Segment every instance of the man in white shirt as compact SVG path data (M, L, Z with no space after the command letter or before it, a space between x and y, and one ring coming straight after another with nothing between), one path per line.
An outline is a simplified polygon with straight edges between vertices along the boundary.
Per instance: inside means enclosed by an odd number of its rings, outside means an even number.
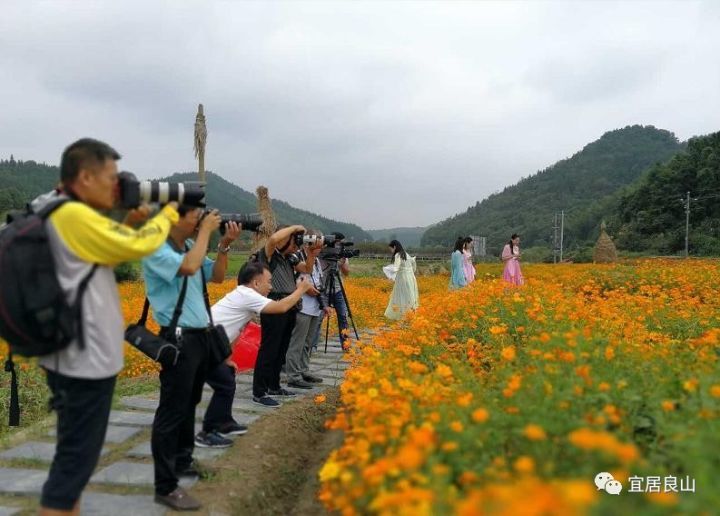
M294 307L302 297L313 285L303 278L299 281L294 292L281 300L275 301L267 297L272 288L271 281L272 275L267 265L259 262L250 262L242 267L238 275L238 286L226 295L211 308L214 323L223 325L231 342L235 340L254 315L265 314L282 314ZM222 437L247 433L247 427L239 424L232 418L232 404L235 393L235 365L229 358L225 363L220 365L208 374L207 381L214 391L203 420L203 433L218 432Z

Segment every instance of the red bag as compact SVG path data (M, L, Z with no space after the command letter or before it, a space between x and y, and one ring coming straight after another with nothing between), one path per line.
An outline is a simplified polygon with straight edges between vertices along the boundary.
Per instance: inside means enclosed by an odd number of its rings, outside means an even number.
M233 344L233 351L230 359L236 364L240 371L244 371L254 369L257 356L261 341L261 326L251 321L244 328Z

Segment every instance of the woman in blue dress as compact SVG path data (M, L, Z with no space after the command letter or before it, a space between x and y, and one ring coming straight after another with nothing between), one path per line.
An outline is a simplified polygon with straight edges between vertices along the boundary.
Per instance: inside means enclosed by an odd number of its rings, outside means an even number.
M464 263L463 249L465 241L463 237L458 237L455 243L454 250L451 256L451 263L450 284L449 286L450 290L455 290L463 287L467 285L464 268Z

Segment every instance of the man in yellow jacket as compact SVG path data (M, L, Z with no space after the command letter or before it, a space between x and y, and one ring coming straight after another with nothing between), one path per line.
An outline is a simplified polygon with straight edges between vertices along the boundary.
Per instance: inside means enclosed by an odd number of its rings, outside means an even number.
M177 203L169 203L155 216L138 229L116 222L101 213L117 204L117 162L121 157L113 148L102 142L87 138L75 142L66 148L61 158L61 176L62 190L71 200L55 210L46 222L58 279L70 303L74 302L80 282L97 266L88 283L83 296L80 317L84 346L75 341L62 351L41 358L39 363L47 371L47 381L53 396L51 403L57 414L57 448L48 478L43 487L40 515L78 514L81 494L98 462L107 427L116 377L123 367L124 324L113 267L122 262L137 259L152 253L164 243L172 225L178 221Z

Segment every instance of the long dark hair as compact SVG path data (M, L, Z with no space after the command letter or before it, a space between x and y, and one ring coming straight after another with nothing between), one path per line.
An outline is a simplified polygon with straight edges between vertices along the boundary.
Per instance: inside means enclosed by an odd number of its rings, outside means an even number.
M387 245L394 248L393 254L390 261L394 263L395 257L399 252L402 260L407 260L407 254L402 245L398 240L393 240Z
M513 241L514 239L519 237L519 235L514 233L513 233L508 243L509 247L510 247L511 255L514 254L514 246Z
M465 238L461 236L459 236L456 241L454 247L454 251L458 251L462 253L465 240Z

